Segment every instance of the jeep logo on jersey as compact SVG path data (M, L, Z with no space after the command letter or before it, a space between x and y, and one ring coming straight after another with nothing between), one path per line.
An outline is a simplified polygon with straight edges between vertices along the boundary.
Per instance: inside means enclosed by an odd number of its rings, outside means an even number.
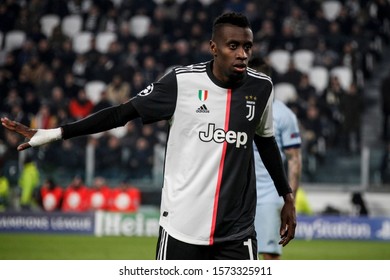
M154 89L154 85L153 84L149 84L151 85L148 85L145 89L138 93L139 96L146 96L150 94L153 90Z
M201 141L208 142L213 141L217 143L222 143L225 141L230 144L235 144L238 149L241 145L245 145L247 142L248 137L246 133L245 132L227 131L226 132L222 129L221 128L215 129L215 124L210 123L208 126L208 131L200 131L199 133L199 137Z

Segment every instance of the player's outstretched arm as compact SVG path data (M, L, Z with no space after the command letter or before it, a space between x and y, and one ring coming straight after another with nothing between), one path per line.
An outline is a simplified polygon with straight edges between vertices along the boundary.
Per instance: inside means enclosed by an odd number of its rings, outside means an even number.
M283 246L285 246L295 237L296 219L296 214L294 200L292 193L290 193L283 196L284 201L284 205L281 211L281 222L280 233L281 239L279 243Z
M39 146L53 141L61 139L62 135L61 128L49 129L32 129L18 122L10 120L4 116L1 120L2 125L9 130L19 134L30 140L29 141L21 144L17 147L17 150L20 151L27 149L31 147Z

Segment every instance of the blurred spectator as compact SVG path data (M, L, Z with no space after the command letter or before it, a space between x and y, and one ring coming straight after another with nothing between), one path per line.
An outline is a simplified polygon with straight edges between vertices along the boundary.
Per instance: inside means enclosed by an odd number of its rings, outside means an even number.
M48 38L48 42L50 47L52 48L54 53L58 52L62 47L65 41L69 40L69 39L62 31L62 29L61 24L57 24L59 25L54 26L50 38Z
M81 78L85 75L82 70L83 69L79 69L76 67L81 67L82 64L83 66L83 58L79 58L78 64L75 64L75 63L77 56L75 52L72 47L72 41L69 39L67 39L62 42L60 48L56 49L55 54L57 59L58 58L62 63L63 67L65 71L72 71Z
M27 75L28 79L28 80L32 82L35 87L41 83L42 83L46 69L47 66L40 61L38 54L34 53L33 53L30 58L28 62L24 64L21 71Z
M3 167L1 167L0 172L0 212L4 212L9 207L10 201L10 184L8 179L5 175L3 171Z
M137 71L136 71L133 76L131 84L132 86L131 97L135 96L136 95L144 89L146 88L147 84L141 72Z
M298 48L300 44L300 38L295 35L294 31L290 25L284 23L282 26L281 34L280 35L276 37L275 48L277 49L281 49L286 50L290 52L293 52L298 49Z
M106 84L110 83L112 79L116 69L115 68L116 65L114 63L106 54L102 54L98 59L97 63L93 66L88 67L88 72L87 79L90 80L99 80L105 82Z
M291 9L290 14L286 17L284 18L283 25L286 25L290 26L295 37L300 38L304 34L306 26L308 25L308 21L305 14L299 6L294 5Z
M260 30L255 34L255 39L254 37L255 42L259 42L260 46L259 51L259 55L263 57L265 56L274 49L275 49L277 37L276 38L275 28L273 23L272 20L266 19L262 22Z
M14 53L16 60L17 65L20 70L25 64L29 62L34 52L35 44L30 38L26 38L26 39L23 43L21 48L14 51Z
M37 196L36 196L40 181L40 172L37 165L35 161L31 155L26 155L20 175L18 182L21 191L20 200L20 205L22 210L31 210L33 205L37 202L36 200Z
M103 159L105 160L99 160L95 162L96 173L101 175L107 178L112 179L116 178L120 175L120 171L121 171L119 167L122 160L122 149L119 138L113 135L107 135L99 138L98 143L99 143L96 148L96 158Z
M153 159L154 152L153 147L147 139L143 137L139 137L136 142L136 148L131 155L129 165L131 169L130 172L130 177L136 179L152 179Z
M50 68L46 68L44 74L43 78L41 82L42 83L37 84L36 89L37 96L41 99L47 101L50 99L53 89L57 84L57 79L52 69Z
M41 102L38 98L34 90L29 90L25 92L23 105L23 109L26 115L30 116L28 117L30 118L39 112L40 106L41 106Z
M61 85L67 99L77 98L78 94L79 91L81 87L77 84L76 83L74 75L70 72L67 72L65 75L63 82Z
M17 105L22 106L23 104L23 100L19 94L16 88L11 88L6 95L1 106L1 110L2 112L10 114L14 105Z
M47 212L59 211L61 208L63 197L63 190L61 186L57 185L53 179L49 178L45 180L40 189L40 193L41 203L42 209Z
M80 119L85 117L89 115L92 111L94 106L92 102L88 99L86 92L84 88L80 88L78 92L78 94L76 98L71 98L69 104L69 112L71 117L75 119Z
M342 52L342 49L346 39L345 35L341 32L339 23L335 22L337 21L331 21L329 25L329 29L326 37L327 47L332 50L338 53Z
M36 129L48 129L55 128L57 124L58 124L56 115L52 114L51 108L47 102L43 103L42 103L37 114L32 117L30 127Z
M326 41L321 39L322 40L319 40L318 44L315 50L314 51L314 58L313 65L316 66L322 66L328 68L326 69L330 69L339 64L339 58L340 54L335 51L330 49L328 49Z
M382 123L382 139L386 142L390 140L390 133L389 135L390 130L389 126L390 122L389 123L390 113L390 70L381 82L380 90L381 96L381 101Z
M68 12L67 0L58 0L54 1L48 1L46 5L46 13L49 14L55 14L60 16L60 18L62 18L67 15L68 15L69 11Z
M20 68L17 62L16 61L15 54L11 52L7 52L5 56L5 60L3 65L0 68L1 69L3 82L6 84L11 83L15 83L18 78Z
M87 9L91 2L90 1L78 0L68 0L67 3L67 8L70 14L76 14L80 15Z
M57 115L57 118L60 117L60 112L59 112L61 109L68 110L69 100L65 95L64 91L60 86L56 86L52 89L50 99L49 97L48 102L53 113Z
M326 117L332 122L334 134L335 138L330 139L332 145L338 142L337 136L340 135L336 132L341 129L341 125L343 118L342 114L340 110L340 102L341 98L346 94L342 87L339 80L338 76L330 76L329 86L325 90L321 98L323 99Z
M101 54L97 49L96 41L96 37L93 35L90 40L90 43L89 48L84 54L88 63L88 67L92 69L93 69L98 62L101 55Z
M352 193L351 201L355 209L356 215L359 216L368 216L369 214L369 212L364 199L362 193L358 192L353 192L355 193Z
M29 126L30 122L30 120L26 113L24 112L22 107L20 103L16 103L12 106L11 110L10 115L9 117L16 121L17 121L27 126Z
M301 125L303 145L302 150L304 151L303 156L304 162L303 166L308 175L310 179L312 179L311 175L316 171L317 167L317 163L322 161L324 156L325 150L325 139L324 130L325 128L321 117L319 108L314 104L309 104L309 105L306 111L306 117L301 121Z
M119 74L115 74L112 80L108 85L106 90L108 99L112 105L120 104L125 102L129 100L130 96L130 85L128 82L124 81L123 77Z
M99 31L100 23L102 19L102 14L100 9L99 6L94 3L92 3L87 12L83 13L83 30L91 32L95 34Z
M101 93L101 95L99 101L95 104L93 109L92 112L96 112L101 110L110 106L112 106L112 104L108 98L108 95L106 90L103 90Z
M44 154L44 159L42 163L44 168L49 172L70 173L75 173L79 172L84 169L85 163L85 149L80 147L76 140L68 139L70 140L63 141L49 145L47 147Z
M40 39L37 45L37 54L39 58L40 61L47 66L50 66L54 57L54 52L52 46L49 45L49 42L47 38L44 38Z
M343 147L345 151L349 153L356 154L360 151L361 135L362 115L364 111L364 105L363 101L362 92L358 88L355 83L351 83L350 87L340 99L340 110L343 118L342 125L342 137Z
M296 89L297 89L297 99L295 102L294 106L298 111L294 110L297 115L299 119L301 119L305 113L307 108L309 105L309 103L313 102L317 103L319 97L314 86L310 84L309 77L307 73L302 73L299 83Z
M74 77L74 82L77 86L82 87L84 86L87 81L87 72L88 62L85 56L86 55L78 54L72 65L71 71Z
M71 182L66 188L63 195L63 201L61 209L64 212L84 212L89 210L89 191L87 186L85 185L83 180L80 175L76 175Z
M314 213L311 206L306 194L305 190L300 186L297 191L296 195L295 200L296 211L297 215L303 215L310 216L314 214Z
M317 26L311 23L306 25L302 36L301 36L299 49L305 49L313 51L316 49L319 43L320 39L320 34L319 34Z
M301 80L302 74L302 72L297 69L293 60L291 59L288 66L287 72L279 75L278 79L277 77L277 82L280 82L292 84L296 89L299 87L299 84Z

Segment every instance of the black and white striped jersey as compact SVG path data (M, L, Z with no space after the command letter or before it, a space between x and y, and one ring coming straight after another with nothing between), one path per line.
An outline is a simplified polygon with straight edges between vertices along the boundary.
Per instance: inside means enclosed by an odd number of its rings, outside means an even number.
M212 61L203 63L176 68L138 94L132 102L145 124L164 119L169 120L170 125L167 143L162 194L160 224L172 237L191 244L208 245L222 241L235 240L245 235L253 229L256 203L256 185L252 143L255 134L266 137L273 136L272 105L273 96L272 83L269 77L248 68L245 78L239 83L228 85L216 80L212 73Z

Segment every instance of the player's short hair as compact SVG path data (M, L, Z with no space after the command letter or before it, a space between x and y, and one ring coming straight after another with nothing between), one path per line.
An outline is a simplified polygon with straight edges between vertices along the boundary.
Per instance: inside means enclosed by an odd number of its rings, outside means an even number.
M244 28L251 28L251 25L247 17L241 13L233 12L229 12L221 15L217 17L214 21L212 31L212 37L213 39L216 32L221 26L225 24L229 24Z

